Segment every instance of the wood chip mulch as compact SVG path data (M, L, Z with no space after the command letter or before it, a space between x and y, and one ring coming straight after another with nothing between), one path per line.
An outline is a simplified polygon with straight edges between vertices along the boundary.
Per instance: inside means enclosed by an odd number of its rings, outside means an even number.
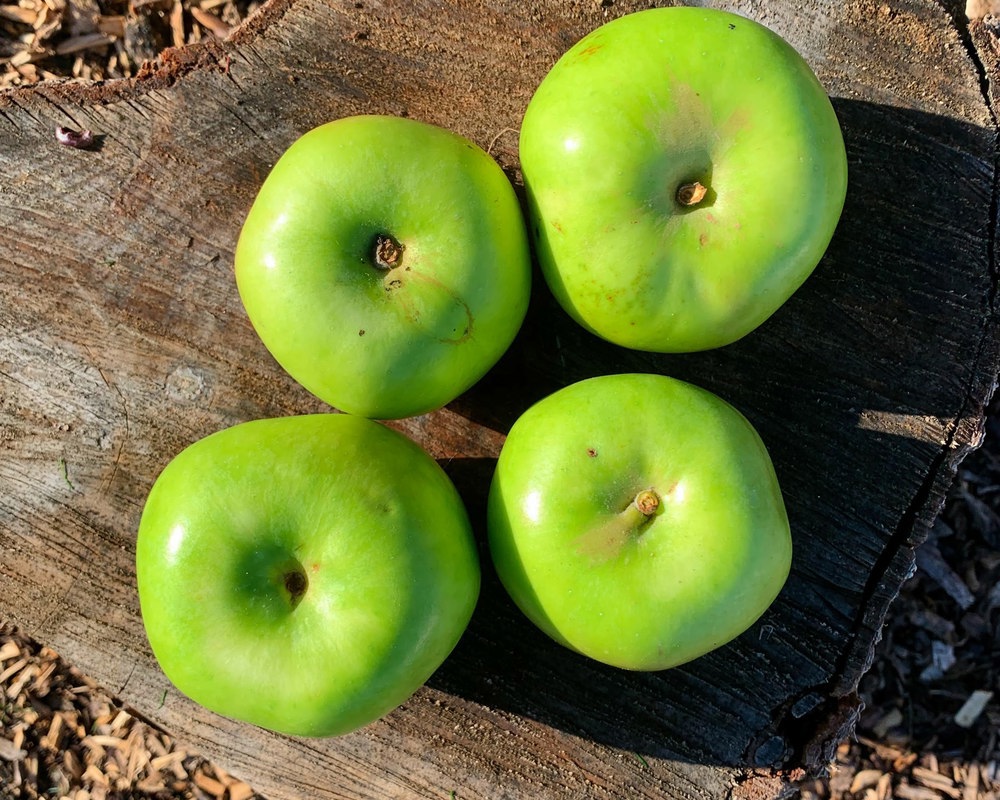
M154 61L165 48L178 47L208 38L224 39L260 3L255 0L0 0L0 88L28 85L45 80L75 79L97 81L135 76L144 62Z
M52 649L36 644L8 624L0 623L0 798L80 800L188 799L193 800L263 800L247 785L177 743L163 731L133 716L88 678L62 660Z
M802 800L889 800L1000 800L1000 528L1000 408L996 403L989 419L985 444L964 461L945 507L926 543L917 551L917 569L892 606L873 666L859 690L866 707L853 739L841 745L829 778L801 785Z

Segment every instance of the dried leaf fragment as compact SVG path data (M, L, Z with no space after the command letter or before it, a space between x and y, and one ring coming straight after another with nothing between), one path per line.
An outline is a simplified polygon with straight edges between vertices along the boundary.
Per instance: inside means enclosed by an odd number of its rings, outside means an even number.
M964 728L970 728L976 721L993 698L994 694L992 691L984 690L976 690L969 696L954 717L955 724Z
M947 593L959 606L963 610L969 609L975 601L974 595L962 579L945 560L935 542L929 541L918 548L915 555L917 565L920 570L926 574Z
M72 37L60 42L55 48L56 55L68 55L96 48L101 48L106 47L114 43L114 37L105 34L100 32L93 32Z
M921 786L917 786L904 782L895 789L895 796L904 800L942 800L942 796L937 792L931 789Z
M21 7L17 5L0 5L0 17L23 24L34 25L39 13L35 9Z
M92 146L94 142L94 136L92 131L85 129L78 131L61 126L58 126L55 132L57 140L62 145L78 149L86 149Z
M0 759L8 761L19 761L24 759L27 755L26 751L17 747L14 743L7 739L0 737Z
M190 8L191 14L199 24L219 39L224 39L228 37L231 32L231 27L218 17L197 7Z
M859 792L876 785L879 781L883 774L881 770L877 769L868 769L857 772L854 776L848 791L852 794Z

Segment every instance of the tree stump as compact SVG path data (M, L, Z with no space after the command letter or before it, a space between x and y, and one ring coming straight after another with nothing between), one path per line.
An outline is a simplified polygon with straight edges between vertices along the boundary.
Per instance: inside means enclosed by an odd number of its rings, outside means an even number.
M330 410L284 375L258 341L241 308L232 273L233 250L242 220L271 165L296 137L317 124L358 112L406 115L454 129L490 151L518 187L517 130L528 98L554 60L588 29L650 3L487 0L272 0L229 39L166 52L132 81L89 86L58 83L0 93L0 609L11 620L88 672L138 712L208 755L270 798L710 798L775 794L785 781L824 765L858 716L857 683L868 666L886 609L910 571L962 457L977 444L1000 360L995 312L997 130L991 110L990 33L981 27L970 41L934 0L713 1L767 24L802 51L831 95L845 133L851 183L840 228L818 270L777 314L750 337L715 352L668 356L623 351L584 333L562 313L538 278L528 318L508 356L479 384L444 410L395 424L440 459L468 503L483 548L484 588L472 625L451 658L405 706L353 735L319 741L282 737L212 715L177 693L158 669L144 637L134 580L135 533L145 493L168 460L196 438L251 418ZM600 666L562 649L533 629L508 600L492 571L483 541L486 490L505 432L526 406L558 387L591 375L630 371L667 373L712 390L742 410L768 443L785 493L796 548L791 576L779 599L759 623L733 643L684 667L637 675ZM56 142L57 125L95 131L96 148L76 151Z

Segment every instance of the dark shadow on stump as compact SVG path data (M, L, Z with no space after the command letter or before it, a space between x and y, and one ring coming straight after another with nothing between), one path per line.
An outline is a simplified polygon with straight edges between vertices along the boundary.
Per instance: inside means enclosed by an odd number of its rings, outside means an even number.
M575 325L549 295L538 276L528 320L510 352L484 380L450 407L476 422L504 432L526 407L557 388L593 375L632 371L666 373L713 390L750 418L769 447L787 500L795 548L792 572L784 591L766 615L737 641L685 666L654 675L609 669L565 650L534 629L507 598L491 567L485 543L485 506L493 459L455 459L447 467L469 505L480 540L484 574L481 602L465 638L429 685L481 704L533 718L548 726L636 753L716 765L817 767L850 728L857 705L853 696L888 606L911 567L913 548L923 540L961 456L947 440L955 428L981 417L997 364L993 253L994 132L928 114L839 98L834 103L845 133L850 169L848 197L841 223L825 258L805 285L762 327L734 345L706 353L665 356L628 351L603 342Z

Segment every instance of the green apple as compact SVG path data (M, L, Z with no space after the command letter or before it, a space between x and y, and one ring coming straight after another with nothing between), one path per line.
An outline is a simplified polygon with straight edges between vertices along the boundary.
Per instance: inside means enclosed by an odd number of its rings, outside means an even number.
M137 581L142 615L151 647L166 676L186 695L216 713L288 734L318 737L346 733L379 718L406 700L446 658L464 632L477 599L480 579L478 557L464 505L447 475L416 443L376 422L339 413L253 421L231 427L195 442L174 458L155 481L143 510L137 540Z
M803 58L781 38L756 22L722 11L690 7L651 9L621 17L589 33L556 62L529 102L520 134L520 155L539 261L549 287L563 308L589 331L624 347L657 352L697 351L725 345L752 331L776 311L813 271L831 240L845 200L847 169L842 132L829 98Z
M444 129L409 119L384 116L356 116L327 123L301 136L279 159L265 181L244 223L235 254L236 283L250 320L268 350L293 378L325 402L353 414L385 419L416 415L445 405L479 380L509 347L525 316L530 292L530 252L524 220L512 186L496 162L472 142Z
M500 580L525 615L558 643L599 661L630 670L659 670L687 662L735 638L763 614L781 590L790 568L791 538L783 500L769 455L752 425L731 406L707 390L661 375L625 374L592 378L563 388L532 406L514 423L501 450L489 496L488 527L490 549Z

